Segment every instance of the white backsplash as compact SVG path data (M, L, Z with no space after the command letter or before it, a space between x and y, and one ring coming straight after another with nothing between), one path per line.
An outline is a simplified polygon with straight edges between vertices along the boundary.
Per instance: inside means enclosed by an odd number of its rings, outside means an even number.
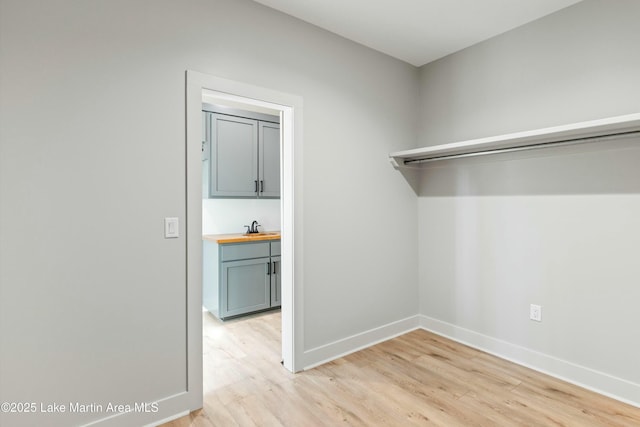
M203 234L214 234L241 233L245 231L244 225L250 225L253 220L257 220L260 225L260 231L278 231L281 229L280 214L280 199L203 199Z

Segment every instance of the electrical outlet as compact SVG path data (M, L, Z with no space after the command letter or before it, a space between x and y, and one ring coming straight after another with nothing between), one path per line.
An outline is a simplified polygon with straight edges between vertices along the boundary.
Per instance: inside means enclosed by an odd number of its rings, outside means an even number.
M531 304L530 307L530 319L536 321L541 322L542 314L542 307L539 305Z

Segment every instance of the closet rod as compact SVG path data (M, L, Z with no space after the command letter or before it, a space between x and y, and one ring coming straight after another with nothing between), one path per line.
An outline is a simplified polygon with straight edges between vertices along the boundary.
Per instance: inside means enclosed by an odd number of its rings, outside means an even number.
M490 149L476 152L456 154L438 156L407 160L403 161L405 165L426 163L430 162L462 158L504 153L514 152L553 147L558 147L574 145L591 142L595 142L606 139L616 139L640 134L640 130L636 131L632 131L578 138L526 145L518 147Z

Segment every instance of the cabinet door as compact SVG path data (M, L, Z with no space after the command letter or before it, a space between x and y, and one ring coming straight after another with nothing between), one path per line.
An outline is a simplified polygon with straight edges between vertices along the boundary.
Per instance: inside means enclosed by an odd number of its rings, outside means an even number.
M202 122L203 126L202 133L202 198L209 198L210 168L210 155L211 143L210 132L211 128L210 124L211 114L203 111L202 114Z
M280 198L280 125L276 123L264 122L260 121L259 125L259 172L260 188L259 197Z
M210 141L210 124L209 122L211 114L203 111L202 114L202 161L209 161Z
M271 307L281 306L281 256L271 257Z
M269 273L271 267L269 258L261 258L248 260L223 262L221 274L220 317L223 318L265 309L271 307L270 295L271 277Z
M211 114L210 183L210 197L256 197L258 188L258 121L219 114Z

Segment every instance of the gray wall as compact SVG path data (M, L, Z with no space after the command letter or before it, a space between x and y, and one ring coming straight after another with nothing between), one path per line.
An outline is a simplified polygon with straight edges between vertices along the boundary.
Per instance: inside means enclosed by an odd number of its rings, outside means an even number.
M302 96L304 103L304 194L303 219L305 349L323 345L417 313L416 196L405 180L388 166L386 154L415 144L417 69L246 0L131 1L0 0L0 236L0 401L129 403L155 400L185 389L185 239L163 240L163 217L185 217L185 70L190 69ZM1 425L74 425L100 418L105 414L63 414L14 417L2 413Z
M624 141L572 151L453 163L425 171L419 199L404 178L387 164L387 153L413 146L436 144L640 111L638 1L590 0L416 70L412 67L246 0L216 0L111 2L0 0L0 401L123 403L154 400L185 390L185 240L164 240L162 234L164 216L184 216L184 70L190 69L303 96L304 110L304 230L304 349L312 349L419 313L638 383L639 346L629 333L639 321L637 279L640 273L634 255L640 240L638 149ZM64 414L44 417L50 426L85 423L104 414ZM2 414L1 425L43 425L43 415L15 417ZM543 324L528 321L528 303L543 304Z
M446 163L423 172L419 201L420 311L425 316L634 383L640 385L640 345L634 334L640 318L637 302L640 298L638 252L640 240L640 140L598 142L578 149L561 149ZM431 145L640 112L640 26L640 2L632 0L588 0L423 67L421 71L421 120L419 145ZM543 305L543 321L539 324L528 319L529 303ZM640 402L638 395L625 397Z

